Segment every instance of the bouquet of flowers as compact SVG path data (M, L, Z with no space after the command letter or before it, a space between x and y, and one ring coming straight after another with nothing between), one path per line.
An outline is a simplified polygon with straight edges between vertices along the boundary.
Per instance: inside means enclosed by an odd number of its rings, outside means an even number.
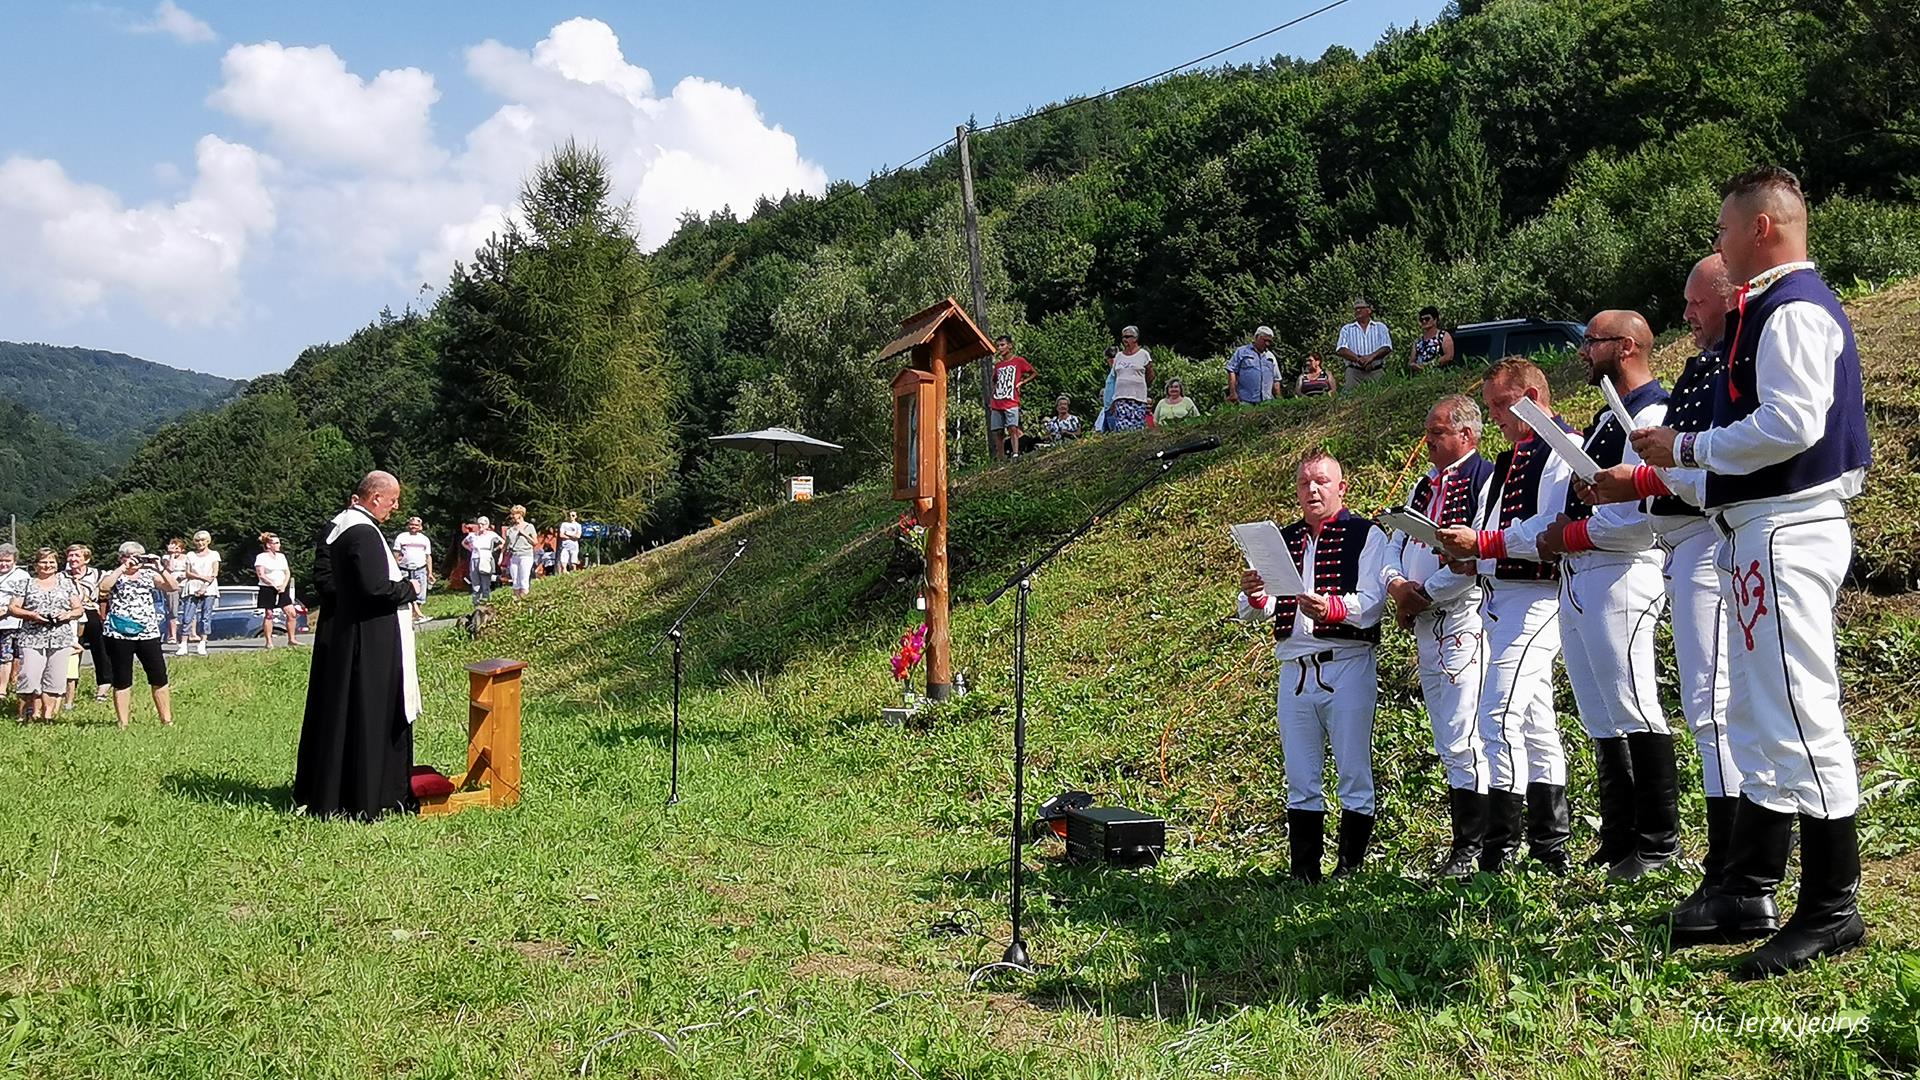
M922 623L911 632L900 638L900 648L891 659L891 670L895 679L904 681L923 656L928 630L928 624Z
M894 526L894 534L898 540L919 546L924 540L926 529L912 513L903 513L896 522Z

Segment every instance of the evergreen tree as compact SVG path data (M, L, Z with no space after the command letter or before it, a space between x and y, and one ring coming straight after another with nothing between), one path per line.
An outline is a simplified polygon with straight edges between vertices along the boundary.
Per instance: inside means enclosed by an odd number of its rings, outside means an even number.
M661 357L659 303L635 239L628 209L611 203L607 162L598 152L569 142L555 151L524 184L520 202L521 218L477 252L472 265L457 268L440 312L446 326L439 355L441 394L439 422L447 459L440 470L440 502L477 514L510 503L526 503L535 521L552 522L569 509L623 523L641 522L673 468L672 412L673 386Z

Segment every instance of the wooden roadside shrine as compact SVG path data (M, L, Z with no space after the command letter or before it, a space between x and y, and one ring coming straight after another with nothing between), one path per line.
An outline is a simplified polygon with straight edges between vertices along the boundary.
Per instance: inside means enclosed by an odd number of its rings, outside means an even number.
M422 816L450 814L478 807L502 808L518 804L521 784L521 675L528 665L517 660L495 659L468 665L470 692L468 763L465 772L449 777L432 776L439 783L430 790L422 790L420 767L415 770L415 790Z
M893 499L912 502L918 522L925 528L927 638L926 659L927 697L938 702L951 696L952 678L947 545L948 501L946 433L948 373L955 369L993 354L992 344L961 306L951 297L903 321L901 332L879 356L881 362L910 353L910 362L892 381L894 450Z

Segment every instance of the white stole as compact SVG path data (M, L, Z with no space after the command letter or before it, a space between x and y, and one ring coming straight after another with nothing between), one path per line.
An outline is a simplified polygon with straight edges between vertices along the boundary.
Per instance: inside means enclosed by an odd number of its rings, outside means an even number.
M410 605L397 609L394 615L398 632L403 683L404 712L408 723L413 724L423 708L415 656L415 634ZM330 546L349 528L364 525L380 533L377 523L363 510L356 506L343 511L332 520L333 526L325 542ZM382 533L381 546L388 565L390 582L399 582L405 577Z

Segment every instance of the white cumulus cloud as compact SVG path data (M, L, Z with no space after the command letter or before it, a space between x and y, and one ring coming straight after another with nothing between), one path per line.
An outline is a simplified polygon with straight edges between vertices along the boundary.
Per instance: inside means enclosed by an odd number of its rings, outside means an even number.
M14 288L39 295L58 316L77 316L123 296L132 298L157 317L173 325L207 324L231 318L240 290L239 274L251 244L274 229L277 214L268 186L275 162L249 147L206 135L196 144L196 181L181 200L128 207L110 189L72 180L57 162L15 156L0 163L0 248L12 253L0 266Z
M320 167L380 173L422 174L442 165L445 155L433 142L429 111L440 95L432 75L414 67L382 71L369 82L354 74L330 47L285 46L272 41L229 48L222 62L224 82L207 100L216 108L265 128L275 144L289 159Z
M162 0L149 19L130 23L129 28L140 33L161 33L187 44L201 44L215 40L218 36L209 24L186 11L171 0Z

